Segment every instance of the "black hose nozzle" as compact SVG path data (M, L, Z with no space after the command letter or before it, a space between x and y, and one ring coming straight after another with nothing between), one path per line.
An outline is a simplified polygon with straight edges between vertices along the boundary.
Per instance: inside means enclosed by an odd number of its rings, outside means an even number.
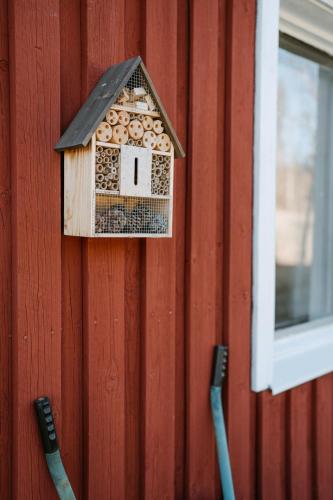
M212 378L212 386L218 387L222 386L223 379L225 379L227 366L228 350L227 346L217 345L214 349L214 358Z
M44 450L45 453L53 453L59 449L55 426L50 402L47 397L41 397L34 401L34 405L37 416L38 422Z

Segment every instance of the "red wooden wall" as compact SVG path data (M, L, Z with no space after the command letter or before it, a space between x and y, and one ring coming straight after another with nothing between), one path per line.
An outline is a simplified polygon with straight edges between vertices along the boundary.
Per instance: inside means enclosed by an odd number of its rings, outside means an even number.
M32 407L33 399L45 393L52 398L64 461L78 499L216 499L220 495L209 406L209 384L213 344L223 341L231 347L225 402L231 455L237 499L333 499L333 376L328 376L273 398L268 392L256 395L250 391L251 250L255 0L7 0L0 0L0 320L0 499L39 499L56 498L44 461ZM169 240L92 240L62 237L61 203L62 197L61 158L52 148L103 71L111 64L141 53L187 152L187 160L176 161L174 238Z

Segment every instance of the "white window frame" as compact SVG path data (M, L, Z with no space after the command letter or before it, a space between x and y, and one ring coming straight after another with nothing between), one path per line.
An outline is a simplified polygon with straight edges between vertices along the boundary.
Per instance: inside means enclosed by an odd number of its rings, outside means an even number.
M278 0L257 0L255 95L254 173L253 242L253 306L252 329L252 390L260 391L270 388L276 394L333 371L333 320L323 320L285 329L283 338L275 338L275 252L276 168L277 105L279 30L319 49L333 56L333 35L329 28L329 14L333 16L333 0L282 0L282 6Z

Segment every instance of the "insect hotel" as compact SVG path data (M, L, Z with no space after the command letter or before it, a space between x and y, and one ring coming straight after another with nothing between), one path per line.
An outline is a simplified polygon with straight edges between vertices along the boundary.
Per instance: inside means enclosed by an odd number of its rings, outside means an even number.
M94 237L170 237L172 233L172 221L174 158L184 157L184 152L154 86L140 57L136 57L111 67L104 74L55 147L56 151L64 151L64 231L66 235Z

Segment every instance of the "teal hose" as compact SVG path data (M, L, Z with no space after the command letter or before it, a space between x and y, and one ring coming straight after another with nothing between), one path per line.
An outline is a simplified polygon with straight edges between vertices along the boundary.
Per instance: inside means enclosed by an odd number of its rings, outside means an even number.
M34 401L35 409L46 460L50 474L58 494L60 500L75 500L75 496L62 462L58 442L52 411L51 403L47 396L42 396Z
M228 449L227 439L222 407L222 402L221 398L222 392L221 387L211 386L210 391L211 406L215 432L218 457L220 475L224 500L235 500L235 496L232 475Z
M216 440L220 477L224 500L235 500L235 496L232 475L228 448L226 431L223 413L222 402L222 384L226 375L227 365L228 347L221 345L216 345L214 352L214 358L212 378L210 393L211 408L214 427Z
M58 495L61 500L75 500L75 496L72 489L68 478L61 459L60 451L58 450L52 453L45 453L45 455L49 471L57 491Z

